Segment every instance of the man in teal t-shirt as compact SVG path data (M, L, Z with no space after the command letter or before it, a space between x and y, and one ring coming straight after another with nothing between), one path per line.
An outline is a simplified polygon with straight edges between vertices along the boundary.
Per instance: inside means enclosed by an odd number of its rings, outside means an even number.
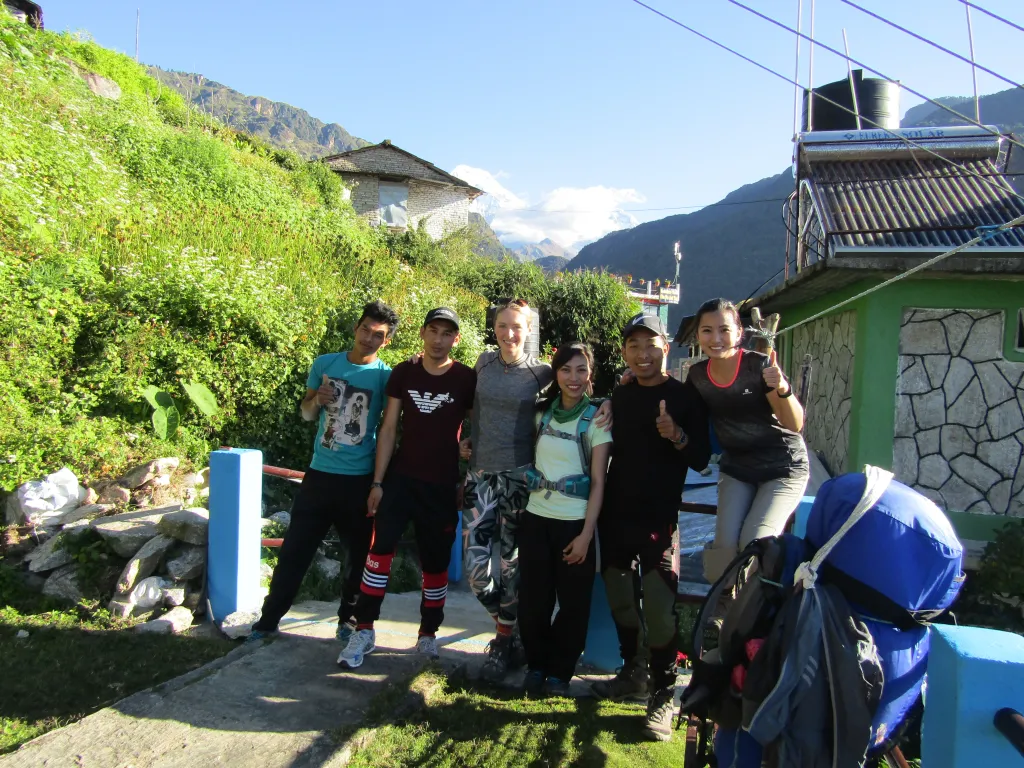
M338 637L346 643L345 627L352 618L373 530L373 519L367 515L367 502L373 479L377 430L385 400L385 389L392 369L377 358L377 352L391 340L399 319L395 311L378 301L366 305L355 329L355 342L351 350L316 357L307 378L307 390L299 408L305 421L319 420L312 459L292 508L291 517L261 616L253 627L251 638L260 639L276 631L280 620L292 604L304 576L332 524L349 551L343 569Z

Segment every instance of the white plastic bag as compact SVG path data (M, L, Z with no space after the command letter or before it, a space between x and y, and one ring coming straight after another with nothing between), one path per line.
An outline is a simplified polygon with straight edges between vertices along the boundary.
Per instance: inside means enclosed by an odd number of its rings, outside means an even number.
M16 494L17 502L13 511L17 519L11 522L26 522L42 527L57 525L63 514L76 508L84 497L84 490L79 484L77 476L66 467L41 479L27 482L18 487Z
M135 606L142 609L154 608L163 601L165 588L169 587L170 583L158 576L151 576L139 582L132 591L130 601Z

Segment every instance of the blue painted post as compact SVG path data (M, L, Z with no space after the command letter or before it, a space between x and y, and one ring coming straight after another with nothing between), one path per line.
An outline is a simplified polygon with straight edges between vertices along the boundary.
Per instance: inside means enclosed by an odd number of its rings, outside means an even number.
M613 672L622 665L618 638L607 597L602 577L598 574L594 581L588 631L582 661L600 670Z
M996 729L993 722L996 712L1004 707L1020 707L1024 699L1024 636L983 628L936 625L930 629L930 648L927 672L926 706L922 729L922 765L928 768L976 768L980 766L1010 766L1020 763L1020 757L1015 748Z
M460 582L463 570L462 537L462 512L460 509L457 514L457 519L455 533L455 538L452 545L451 558L448 573L448 579L450 584Z
M258 610L262 601L260 589L261 496L262 492L262 451L247 449L214 450L210 457L210 511L207 574L209 598L214 620L219 622L232 612Z
M791 533L800 538L804 538L806 533L806 528L809 515L815 500L815 496L804 496L798 506L795 512L793 528Z

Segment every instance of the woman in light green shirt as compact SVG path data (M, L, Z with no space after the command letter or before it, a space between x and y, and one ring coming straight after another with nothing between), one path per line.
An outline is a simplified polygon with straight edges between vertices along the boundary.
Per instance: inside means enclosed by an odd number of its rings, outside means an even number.
M594 533L603 498L605 477L611 446L611 432L594 424L597 407L589 401L594 365L592 352L586 344L575 343L558 349L551 364L556 379L545 389L539 406L535 460L526 476L531 495L518 534L520 581L518 624L527 659L526 695L567 695L570 681L585 644L595 570ZM557 598L558 613L552 620Z

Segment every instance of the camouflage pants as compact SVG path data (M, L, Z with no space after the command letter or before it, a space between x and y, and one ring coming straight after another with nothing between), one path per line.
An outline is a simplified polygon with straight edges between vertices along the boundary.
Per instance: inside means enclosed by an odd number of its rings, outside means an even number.
M529 496L522 469L496 473L471 471L466 476L464 499L464 541L465 565L470 587L484 607L500 624L515 624L517 616L519 577L517 534L521 513L526 507ZM499 578L495 578L492 567L492 552L496 540L499 546L500 568Z

